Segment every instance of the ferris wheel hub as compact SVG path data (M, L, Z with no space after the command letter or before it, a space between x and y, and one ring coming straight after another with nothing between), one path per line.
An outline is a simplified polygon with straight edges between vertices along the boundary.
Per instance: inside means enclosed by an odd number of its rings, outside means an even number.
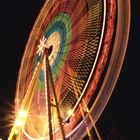
M53 45L51 45L50 47L49 45L48 52L48 56L50 56L52 52L53 48Z

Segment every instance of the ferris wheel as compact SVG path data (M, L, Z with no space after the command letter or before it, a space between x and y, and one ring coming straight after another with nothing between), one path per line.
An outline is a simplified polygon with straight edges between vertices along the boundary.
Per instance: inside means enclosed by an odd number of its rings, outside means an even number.
M22 60L17 83L15 102L15 110L17 113L15 121L8 139L9 140L17 139L22 140L45 140L49 139L51 140L56 139L65 140L63 139L79 140L83 139L87 134L90 140L93 138L89 131L94 128L98 138L101 139L101 138L95 125L97 121L104 109L111 95L121 69L127 45L130 25L130 0L119 1L121 0L47 0L44 4L36 21L30 34L24 53Z

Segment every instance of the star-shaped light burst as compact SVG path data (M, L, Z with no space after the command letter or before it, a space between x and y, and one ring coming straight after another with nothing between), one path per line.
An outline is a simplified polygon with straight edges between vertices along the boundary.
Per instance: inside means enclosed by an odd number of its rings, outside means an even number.
M40 42L38 46L37 45L38 49L37 53L40 57L43 53L44 51L44 48L47 48L46 41L46 37L45 39L44 35L42 39L40 39Z

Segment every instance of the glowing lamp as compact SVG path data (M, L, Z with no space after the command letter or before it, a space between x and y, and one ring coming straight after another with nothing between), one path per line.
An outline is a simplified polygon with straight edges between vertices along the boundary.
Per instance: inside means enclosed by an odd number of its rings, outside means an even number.
M17 127L22 127L24 123L23 124L23 120L19 119L16 119L15 123Z

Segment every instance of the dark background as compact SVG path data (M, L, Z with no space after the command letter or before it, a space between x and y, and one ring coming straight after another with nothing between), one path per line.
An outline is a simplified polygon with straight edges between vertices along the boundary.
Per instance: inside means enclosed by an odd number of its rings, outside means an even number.
M24 49L31 30L35 20L45 0L26 0L18 1L20 0L9 1L11 0L0 1L0 137L6 140L10 130L8 125L9 118L12 114L13 108L13 102L15 94L16 84L18 73L19 68ZM127 51L122 70L112 96L106 108L97 123L97 126L101 135L104 139L115 140L135 140L139 139L140 126L139 121L140 117L139 113L140 109L139 105L140 99L140 89L139 91L140 83L140 47L139 43L140 23L140 15L138 15L138 0L132 0L131 4L132 6L131 28Z

